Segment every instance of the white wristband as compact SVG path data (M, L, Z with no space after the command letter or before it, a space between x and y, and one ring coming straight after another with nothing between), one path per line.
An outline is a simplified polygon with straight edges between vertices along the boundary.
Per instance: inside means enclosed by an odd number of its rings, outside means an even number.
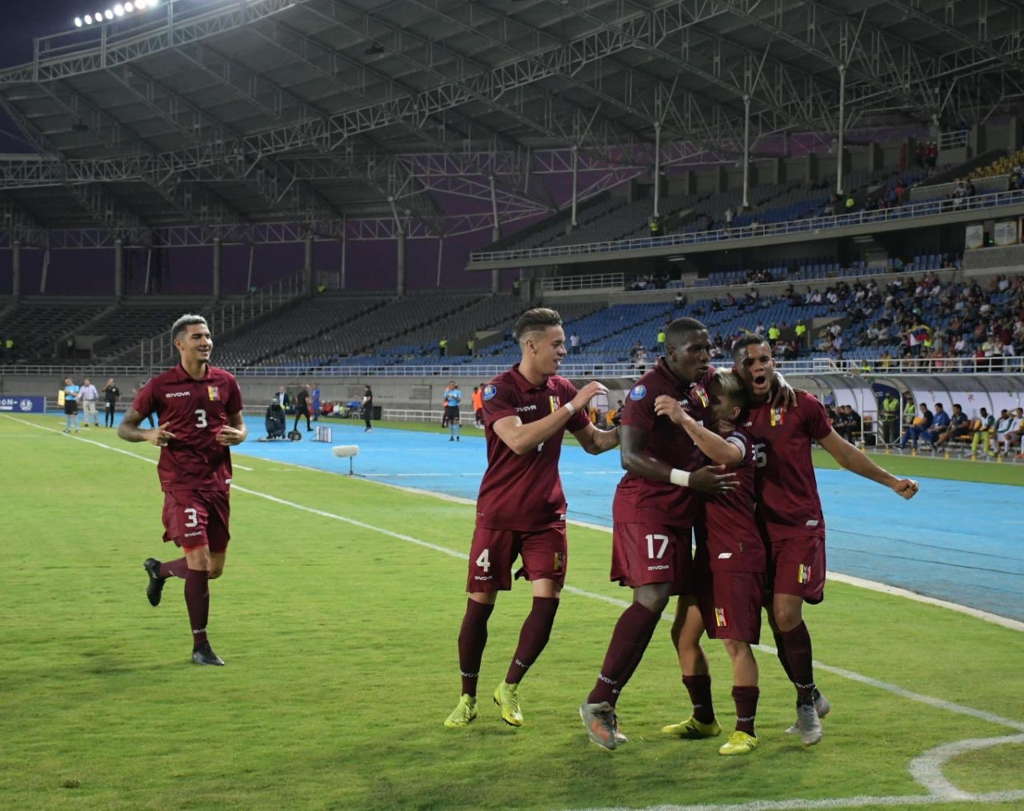
M566 402L562 407L568 410L570 417L576 413L577 409L572 402Z
M688 486L690 476L689 472L682 470L673 468L670 473L670 482L680 487L684 487Z

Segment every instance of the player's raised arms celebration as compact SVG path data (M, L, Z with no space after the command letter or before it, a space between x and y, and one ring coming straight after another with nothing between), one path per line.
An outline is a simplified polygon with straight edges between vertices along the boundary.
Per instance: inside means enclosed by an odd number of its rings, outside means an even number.
M729 0L156 0L11 2L0 25L0 533L10 556L0 575L5 618L0 696L0 809L225 808L253 809L798 809L1024 809L1024 705L1017 690L1024 664L1024 14L1019 0Z

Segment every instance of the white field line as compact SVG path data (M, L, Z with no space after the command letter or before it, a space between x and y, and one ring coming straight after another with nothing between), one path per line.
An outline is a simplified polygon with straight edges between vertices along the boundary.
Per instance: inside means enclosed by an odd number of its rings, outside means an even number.
M942 775L941 768L946 761L965 752L1000 745L1024 742L1024 734L1010 736L956 741L934 748L912 760L909 767L912 778L929 791L927 795L865 796L808 800L756 801L750 803L729 805L658 806L650 811L770 811L792 809L843 808L877 805L897 806L952 802L1010 802L1024 799L1024 790L973 794L957 789ZM1024 731L1024 722L1013 720L985 711L918 693L847 670L815 662L815 666L826 671L936 708ZM233 489L274 503L385 535L462 560L469 558L465 553L331 512L307 506L235 484ZM154 464L155 460L136 453L78 436L68 434L68 438L94 445ZM624 607L628 605L625 601L567 586L568 592ZM61 431L4 415L9 419L60 435ZM765 650L775 652L769 646L758 646Z

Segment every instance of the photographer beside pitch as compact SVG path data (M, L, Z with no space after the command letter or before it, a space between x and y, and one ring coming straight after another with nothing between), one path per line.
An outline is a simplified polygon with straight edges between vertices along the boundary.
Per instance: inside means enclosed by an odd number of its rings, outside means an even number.
M218 578L223 572L229 538L229 488L233 474L229 447L244 442L248 433L243 420L241 392L233 375L208 363L214 345L205 318L187 313L175 322L170 332L181 359L177 366L151 379L140 389L118 428L118 436L130 442L149 442L161 448L157 474L165 497L162 517L165 528L163 539L184 548L184 557L164 563L150 557L143 564L150 578L146 594L153 607L159 604L166 577L175 576L185 579L185 600L193 637L192 663L203 665L224 665L209 644L206 627L209 613L209 580ZM155 411L159 419L156 427L144 430L139 427L140 422Z

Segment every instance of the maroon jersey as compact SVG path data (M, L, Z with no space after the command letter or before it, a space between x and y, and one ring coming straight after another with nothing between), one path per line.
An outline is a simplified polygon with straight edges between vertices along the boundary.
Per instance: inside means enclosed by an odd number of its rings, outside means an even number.
M735 445L744 453L741 462L729 471L736 475L737 487L731 492L705 496L705 523L707 531L707 544L710 564L713 571L724 571L763 572L766 566L766 557L764 545L755 517L756 500L754 443L745 431L737 429L724 438Z
M542 419L572 399L578 391L567 379L553 375L536 387L520 373L517 365L496 377L483 389L483 406L488 465L482 480L477 501L477 525L487 528L526 531L536 531L564 521L567 506L558 470L563 431L578 432L590 422L584 411L574 414L563 430L558 431L535 449L520 456L515 454L493 430L494 422L506 417L517 416L526 424Z
M669 370L662 357L652 370L643 375L630 391L622 410L621 424L646 430L648 439L644 452L680 470L693 471L702 466L704 457L686 432L666 417L655 415L655 399L663 393L679 400L684 408L696 421L708 421L710 401L705 388L714 371L709 371L701 381L691 384L684 383ZM614 521L624 523L643 523L651 521L674 526L692 526L701 505L690 489L667 482L658 482L627 472L617 487L613 507Z
M225 370L209 366L203 379L194 380L180 364L148 381L137 394L131 407L143 417L154 412L158 415L158 424L176 436L161 451L158 467L158 473L163 491L200 490L227 490L232 477L230 450L217 442L216 436L222 427L229 425L228 416L242 411L241 393L235 377Z
M803 392L797 392L797 406L791 409L772 408L768 403L752 408L745 427L753 439L758 469L756 480L760 516L766 528L770 540L818 533L825 529L811 456L811 441L825 438L832 430L825 408L815 397Z

